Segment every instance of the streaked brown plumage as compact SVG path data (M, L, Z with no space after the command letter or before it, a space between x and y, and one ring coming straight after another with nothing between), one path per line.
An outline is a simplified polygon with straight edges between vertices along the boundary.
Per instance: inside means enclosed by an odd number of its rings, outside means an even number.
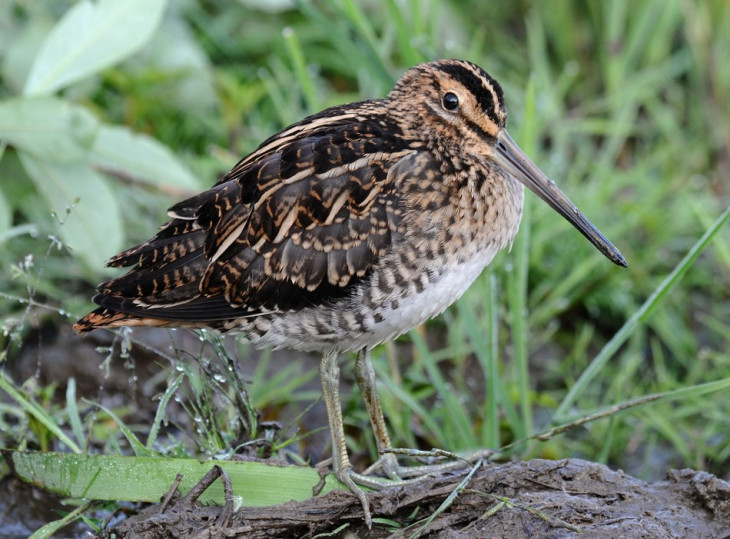
M506 113L501 87L479 67L464 61L446 60L415 66L404 75L387 98L333 107L303 120L266 140L212 188L169 209L171 219L154 238L113 258L108 265L133 268L125 275L102 284L93 300L101 306L74 326L81 333L101 327L136 326L204 327L242 332L256 345L323 351L321 374L330 420L335 474L361 499L368 523L370 518L366 497L356 484L381 484L353 472L347 458L339 403L337 353L359 349L356 370L381 450L390 447L374 385L368 350L440 313L466 290L497 252L512 241L520 224L524 183L573 224L613 262L626 266L622 256L523 154L505 131ZM377 462L392 479L406 473L390 453Z

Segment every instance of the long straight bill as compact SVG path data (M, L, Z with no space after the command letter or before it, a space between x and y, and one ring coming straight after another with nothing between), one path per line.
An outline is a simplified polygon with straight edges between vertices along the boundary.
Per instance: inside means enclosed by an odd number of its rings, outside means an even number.
M519 181L540 197L544 201L567 220L585 236L594 246L610 260L620 266L627 267L627 262L616 247L596 228L568 198L524 153L509 135L505 129L501 129L498 135L494 156L495 161Z

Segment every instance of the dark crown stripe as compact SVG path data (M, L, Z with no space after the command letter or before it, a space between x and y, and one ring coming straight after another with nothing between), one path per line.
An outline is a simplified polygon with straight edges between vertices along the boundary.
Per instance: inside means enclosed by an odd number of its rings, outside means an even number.
M473 94L483 112L493 121L500 126L504 120L496 112L504 108L503 101L503 93L499 84L482 69L472 64L456 63L445 63L438 66L439 70L447 74L464 85L467 90Z

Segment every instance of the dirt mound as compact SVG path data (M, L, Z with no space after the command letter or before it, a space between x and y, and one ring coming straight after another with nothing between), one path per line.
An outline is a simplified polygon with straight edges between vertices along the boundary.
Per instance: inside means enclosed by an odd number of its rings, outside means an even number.
M730 537L730 485L710 474L691 470L673 470L663 482L647 483L601 465L575 459L553 461L537 460L486 465L477 470L449 507L438 515L423 531L421 537L498 538L561 538L578 536L596 538L682 538ZM224 514L225 508L186 504L179 498L168 504L151 506L106 532L105 536L158 538L169 537L306 537L335 532L334 536L350 534L355 537L412 536L449 496L464 478L464 474L425 480L417 486L393 488L370 495L375 523L371 531L362 524L362 511L354 496L338 491L303 502L263 508L243 508L231 514ZM387 519L400 525L386 524L376 519Z

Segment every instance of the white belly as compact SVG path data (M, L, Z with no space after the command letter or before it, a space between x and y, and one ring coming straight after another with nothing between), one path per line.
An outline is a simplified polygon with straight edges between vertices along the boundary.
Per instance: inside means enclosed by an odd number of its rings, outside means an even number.
M382 311L383 320L377 323L371 316L367 321L368 335L355 340L355 344L352 348L357 349L363 346L372 346L400 335L440 314L448 307L461 297L491 261L495 253L482 253L481 255L463 263L444 268L439 280L424 288L421 292L404 297L397 300L398 308L394 310L388 309L386 302Z
M396 288L386 295L381 294L377 287L365 288L357 295L347 300L273 317L266 324L258 336L249 334L249 338L255 345L311 351L335 350L340 351L357 350L364 347L371 347L400 335L441 313L464 293L491 261L495 253L496 249L480 253L471 259L459 264L439 266L439 275L417 292Z

